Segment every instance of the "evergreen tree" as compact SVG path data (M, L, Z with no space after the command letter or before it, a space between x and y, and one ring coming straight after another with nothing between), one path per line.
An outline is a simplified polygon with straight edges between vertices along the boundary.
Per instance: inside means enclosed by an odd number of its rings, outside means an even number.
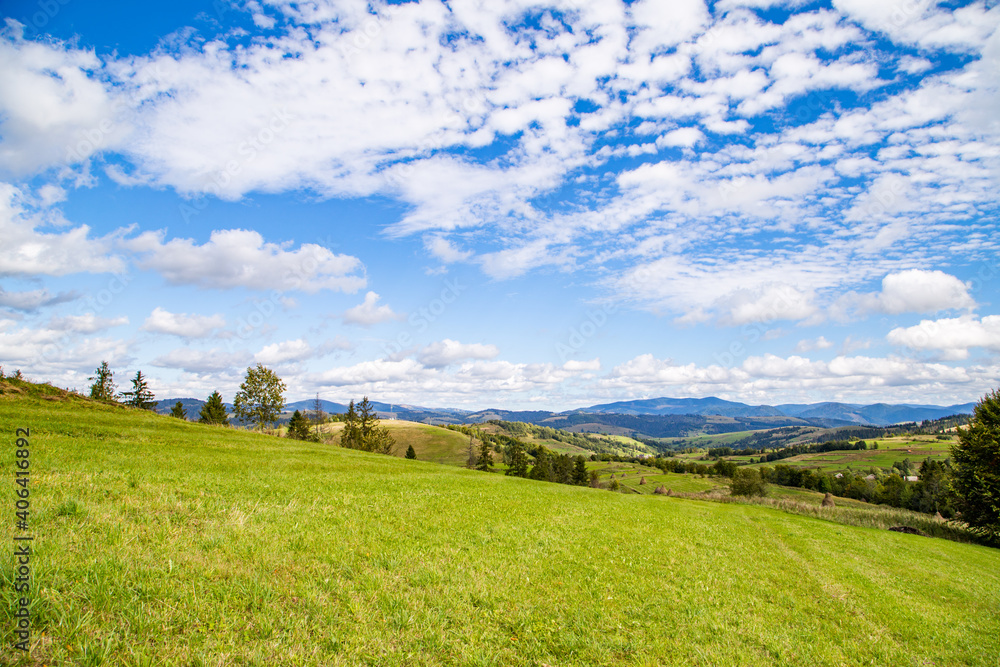
M493 468L493 458L491 449L488 438L484 437L481 442L478 458L476 465L476 470L491 472Z
M504 474L509 476L528 477L528 459L523 445L519 440L515 440L508 445L507 451L509 458L509 466Z
M988 394L975 406L972 418L966 428L958 430L958 442L951 447L954 460L954 490L956 494L956 504L962 519L974 530L994 540L1000 541L1000 388Z
M417 459L416 453L411 443L405 453L405 458L410 459Z
M572 477L572 482L574 485L585 486L588 484L589 476L587 471L585 458L581 455L580 455L575 458L574 467Z
M214 391L208 398L206 403L201 407L199 422L209 424L228 425L228 415L222 399L221 395L218 391Z
M289 422L288 429L286 437L299 440L309 440L313 438L309 428L309 423L305 417L301 414L299 410L295 410Z
M348 411L344 416L344 427L341 433L341 446L351 448L360 448L355 445L361 441L358 416L353 399L349 401Z
M258 428L262 428L267 424L272 424L277 421L284 406L284 393L286 386L272 370L259 363L254 367L248 367L244 380L234 399L234 415L241 420L252 423Z
M117 387L113 380L113 374L106 361L102 361L100 366L96 369L95 376L87 378L93 382L90 388L90 397L97 400L108 401L115 401Z
M147 410L151 410L155 408L157 402L153 400L154 394L149 390L147 381L143 376L141 371L137 371L136 377L132 379L132 391L122 392L125 404L131 407Z
M349 408L346 422L341 438L341 446L354 449L384 454L392 454L395 441L386 427L381 426L375 409L367 396L355 406L352 399Z
M171 409L171 416L184 420L186 420L187 416L186 411L181 401L177 401Z
M539 447L535 456L535 463L530 472L529 477L532 479L544 481L554 481L554 474L552 468L552 462L549 450L544 447Z

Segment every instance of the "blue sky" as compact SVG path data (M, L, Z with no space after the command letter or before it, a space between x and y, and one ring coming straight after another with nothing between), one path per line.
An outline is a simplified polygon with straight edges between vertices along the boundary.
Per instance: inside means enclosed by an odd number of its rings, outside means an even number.
M182 2L157 5L40 0L4 3L0 59L0 365L61 386L85 390L96 365L107 359L120 385L141 368L158 397L203 397L218 389L230 401L248 365L264 362L286 379L289 398L373 399L430 406L562 409L628 398L711 395L754 403L823 401L957 403L978 399L1000 379L998 189L1000 182L1000 9L991 2L741 0L653 2Z

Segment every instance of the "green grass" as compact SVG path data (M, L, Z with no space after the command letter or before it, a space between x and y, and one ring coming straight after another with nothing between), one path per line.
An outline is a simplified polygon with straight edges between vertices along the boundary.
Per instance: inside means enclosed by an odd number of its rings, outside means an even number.
M449 465L461 466L466 464L469 438L461 433L440 427L401 420L382 420L381 425L386 426L397 443L393 453L399 457L404 457L408 446L412 444L418 460ZM330 438L335 442L339 440L339 434L343 427L343 422L322 425L324 438ZM476 445L477 452L479 444L477 440Z
M63 665L855 665L996 665L1000 654L1000 550L844 525L766 507L618 493L543 483L213 427L53 395L49 401L28 387L26 395L0 395L0 429L12 444L15 427L31 427L32 529L35 541L32 656L20 661L11 646L11 557L1 565L0 664ZM0 452L5 506L13 507L12 445Z
M917 474L917 469L922 461L929 457L933 460L943 460L950 457L951 442L938 440L931 436L909 436L883 439L869 442L869 446L877 442L879 449L837 451L805 454L762 464L752 464L756 467L782 464L795 467L812 469L822 472L866 471L871 467L882 468L890 468L894 463L909 459L914 468L913 474ZM746 457L727 457L733 460L740 460Z

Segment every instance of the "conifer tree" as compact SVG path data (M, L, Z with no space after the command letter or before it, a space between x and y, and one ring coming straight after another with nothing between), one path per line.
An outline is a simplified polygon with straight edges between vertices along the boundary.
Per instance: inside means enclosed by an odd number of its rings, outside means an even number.
M544 481L554 481L554 473L552 469L552 461L549 451L544 447L539 447L535 457L535 463L530 472L529 477L532 479Z
M484 437L481 441L480 448L476 465L476 470L488 472L491 472L493 468L493 458L491 449L488 438Z
M302 440L308 440L312 439L312 435L309 429L309 423L299 410L295 410L289 422L288 429L286 436L293 439Z
M228 414L223 402L221 394L216 390L208 397L207 401L200 411L200 415L199 422L209 424L228 425Z
M113 380L113 374L110 369L107 361L102 361L100 366L95 370L95 376L87 378L93 381L90 390L90 397L97 400L108 401L115 401L117 387Z
M126 405L139 409L150 410L154 409L157 403L154 399L154 394L149 390L147 381L141 371L137 371L136 377L132 379L132 391L122 392Z
M508 446L508 454L510 459L510 463L505 473L507 476L528 477L528 460L527 455L521 442L516 440Z
M355 406L353 400L350 402L345 425L341 437L341 446L382 454L391 454L396 442L386 427L381 426L375 409L367 396Z
M177 401L171 409L170 415L179 419L186 420L187 416L186 411L181 401Z
M576 485L585 486L588 484L589 478L585 459L581 454L575 458L574 468L572 475L572 484Z
M410 459L417 459L416 453L411 443L405 453L405 458Z

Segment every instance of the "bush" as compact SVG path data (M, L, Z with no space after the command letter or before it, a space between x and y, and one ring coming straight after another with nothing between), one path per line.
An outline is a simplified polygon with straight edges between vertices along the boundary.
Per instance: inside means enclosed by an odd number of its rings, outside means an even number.
M738 496L765 496L767 493L767 488L758 470L754 469L740 468L734 473L732 482L730 487L731 495Z

